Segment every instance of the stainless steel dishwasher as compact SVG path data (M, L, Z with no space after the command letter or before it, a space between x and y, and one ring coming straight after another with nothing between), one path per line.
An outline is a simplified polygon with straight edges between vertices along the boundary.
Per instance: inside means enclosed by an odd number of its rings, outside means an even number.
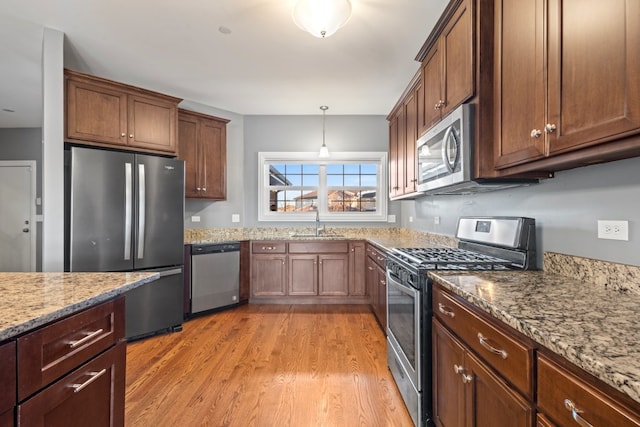
M191 250L191 313L196 314L239 304L239 260L240 242L227 242L226 243L204 244L193 244Z

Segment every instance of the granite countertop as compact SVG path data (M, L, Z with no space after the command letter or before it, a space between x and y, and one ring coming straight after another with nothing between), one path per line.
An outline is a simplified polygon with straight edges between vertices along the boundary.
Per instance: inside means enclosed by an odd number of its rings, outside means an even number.
M640 403L640 295L625 289L601 285L547 272L537 271L520 272L429 272L436 281L481 309L516 329L535 341L624 393Z
M159 273L0 273L0 293L2 297L0 304L0 342L93 305L100 303L158 278Z

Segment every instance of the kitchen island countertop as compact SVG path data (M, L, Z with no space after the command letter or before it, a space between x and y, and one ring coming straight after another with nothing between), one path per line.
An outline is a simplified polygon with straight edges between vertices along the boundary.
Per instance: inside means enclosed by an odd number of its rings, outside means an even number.
M28 273L17 272L13 273L0 273L0 291L2 298L0 305L0 342L96 304L100 303L158 278L159 273Z
M511 272L429 272L438 283L494 317L504 322L540 344L629 396L640 403L640 295L618 288L596 284L561 275L541 271Z

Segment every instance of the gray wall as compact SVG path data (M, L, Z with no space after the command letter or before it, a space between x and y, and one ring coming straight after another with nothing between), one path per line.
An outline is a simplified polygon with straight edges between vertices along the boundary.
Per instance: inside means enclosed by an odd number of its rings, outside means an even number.
M32 160L36 162L36 196L42 198L42 128L0 128L0 160ZM36 270L41 272L42 266L42 224L39 220L36 225ZM42 205L36 205L36 215L42 215Z
M258 222L257 200L258 188L258 152L317 152L322 144L322 115L310 115L306 116L244 116L244 162L240 165L245 181L245 213L244 226L251 227L286 226L301 226L299 222L289 224L281 222ZM326 144L330 151L354 151L388 151L388 124L384 116L334 116L326 114ZM331 223L331 225L364 226L389 226L394 224L374 222L370 223ZM389 214L399 214L399 205L396 203L389 203Z
M458 196L425 196L413 201L402 202L401 224L410 228L454 236L457 218L464 215L501 215L528 216L536 219L539 252L550 251L640 266L640 158L625 160L560 172L553 178L536 185L482 194ZM629 220L629 241L602 240L597 238L597 220ZM438 226L434 224L436 215L442 220ZM413 222L409 222L409 217L413 217Z
M230 120L226 127L227 141L226 147L227 159L227 201L203 201L195 199L186 199L185 204L185 228L212 228L241 226L244 218L245 190L245 180L243 164L243 127L243 116L190 101L184 100L179 106L185 109L211 115ZM231 214L239 214L241 223L231 223ZM192 222L192 216L200 216L201 222Z

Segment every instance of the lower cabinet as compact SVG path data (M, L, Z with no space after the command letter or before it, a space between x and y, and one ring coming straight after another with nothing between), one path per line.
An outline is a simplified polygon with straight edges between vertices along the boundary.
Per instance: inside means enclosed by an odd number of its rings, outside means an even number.
M8 427L14 425L14 409L16 402L16 351L15 342L10 342L1 346L0 347L0 427Z
M370 304L373 312L382 329L386 332L386 300L387 296L386 287L386 269L385 271L386 256L384 252L370 244L366 244L365 278L367 291L370 298Z
M251 263L252 275L251 287L253 296L261 297L284 296L287 294L287 259L286 255L253 255Z
M98 426L124 426L125 361L126 357L126 343L122 342L71 373L62 378L19 405L17 409L17 415L18 425L31 426L63 426L67 427Z
M352 303L366 303L366 288L364 282L364 272L357 273L353 269L364 266L364 242L351 242L344 240L317 241L309 240L298 240L294 241L255 241L251 243L251 294L255 301L284 297L281 302L326 302L330 300Z
M124 339L125 323L125 301L123 296L91 307L19 336L12 342L0 346L0 427L19 426L76 427L93 426L115 427L124 426L126 343Z
M575 367L571 368L567 363L563 364L542 353L538 353L537 363L538 369L537 376L538 408L541 413L538 417L544 420L540 425L574 426L579 425L630 427L640 426L640 415L637 411L638 404L634 403L636 410L624 406L624 396L617 396L617 391L607 392L597 386Z
M525 427L533 425L533 407L516 390L496 374L435 319L433 325L433 356L434 418L437 426L462 426L467 425L501 427Z

